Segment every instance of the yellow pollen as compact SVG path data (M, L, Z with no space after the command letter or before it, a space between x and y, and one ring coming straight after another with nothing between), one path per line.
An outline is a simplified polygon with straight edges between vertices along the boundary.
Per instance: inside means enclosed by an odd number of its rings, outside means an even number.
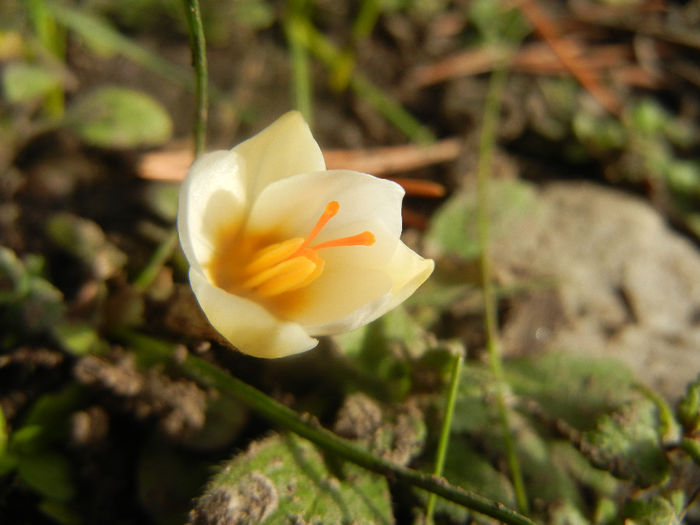
M317 277L323 269L323 260L315 261L304 256L298 256L282 262L250 278L242 284L242 288L255 289L257 295L261 297L268 297L301 288Z
M321 275L326 262L317 254L319 250L336 247L359 246L369 246L375 243L375 237L371 232L367 231L354 235L323 242L314 246L309 246L327 224L338 212L340 207L338 201L331 201L327 205L312 230L306 238L297 237L271 244L250 253L255 241L250 238L247 250L244 248L236 253L231 245L214 259L212 265L212 273L217 284L235 293L250 293L261 298L269 298L305 287ZM239 261L241 257L246 261L243 265L230 265L235 253ZM251 256L245 257L246 250Z
M244 268L244 275L253 275L273 266L278 263L287 259L299 251L304 242L304 238L293 238L286 241L270 245L258 251L253 258Z

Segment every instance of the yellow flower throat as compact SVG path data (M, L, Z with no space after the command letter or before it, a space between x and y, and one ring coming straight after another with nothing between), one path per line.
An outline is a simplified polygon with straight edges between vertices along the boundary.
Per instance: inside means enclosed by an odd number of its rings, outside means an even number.
M369 246L375 243L375 236L368 230L353 236L334 239L311 246L313 241L326 225L338 212L340 207L338 201L331 201L326 206L324 211L307 237L297 237L277 242L272 235L246 235L223 233L218 240L213 258L210 264L210 272L215 285L227 291L240 295L251 295L265 299L303 288L319 277L323 271L325 262L317 252L325 248L355 246Z

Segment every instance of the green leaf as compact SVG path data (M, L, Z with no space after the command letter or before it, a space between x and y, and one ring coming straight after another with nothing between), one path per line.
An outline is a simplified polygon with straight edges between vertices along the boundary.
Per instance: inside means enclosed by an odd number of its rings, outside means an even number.
M55 17L57 21L79 36L91 50L103 56L111 56L118 53L147 69L157 73L170 80L192 90L193 80L186 70L139 45L119 32L103 18L87 13L84 8L70 7L60 2L46 2L47 7Z
M665 176L670 190L675 194L681 197L693 198L700 199L700 163L691 161L674 159L669 161L665 167Z
M531 29L529 24L518 9L504 9L504 4L490 0L476 0L468 3L468 9L470 20L476 27L486 43L518 43Z
M43 258L27 256L21 261L14 252L0 245L0 282L2 286L0 290L0 307L3 311L3 315L0 319L0 333L2 333L0 344L13 344L13 333L15 338L20 338L27 333L41 333L50 327L61 318L64 310L62 293L41 276L43 268Z
M572 505L564 503L565 504L555 505L550 510L549 524L553 525L587 525L591 522L583 515L579 509Z
M3 476L15 468L16 464L16 458L8 452L8 444L9 438L7 430L6 420L2 409L0 406L0 476Z
M675 504L667 499L660 496L654 496L648 499L643 499L633 500L624 506L620 517L627 523L632 523L635 525L676 525L682 522L679 509L677 509Z
M322 454L309 442L293 435L282 436L274 435L251 445L247 452L236 457L227 463L209 484L204 495L199 498L190 516L190 524L217 523L244 523L271 524L291 522L318 523L392 523L393 519L390 496L386 479L347 463L331 467Z
M600 117L584 110L580 110L574 117L572 124L573 130L576 138L595 154L601 154L622 149L626 144L628 139L627 132L618 119L611 117Z
M86 323L63 322L56 325L53 330L54 337L58 341L62 348L74 355L86 355L91 352L97 352L107 344L100 340L99 335L94 327Z
M618 478L632 480L642 488L662 483L669 475L669 465L661 442L657 409L653 402L647 399L640 399L627 405L612 414L603 416L599 421L596 429L584 433L580 449L597 467L606 469Z
M68 253L82 262L86 267L90 269L95 277L99 279L107 279L115 275L127 262L127 256L107 240L106 236L98 224L90 220L65 212L61 212L50 217L46 225L47 232L51 240Z
M577 429L584 430L593 428L599 417L632 400L641 398L634 376L625 365L612 359L595 359L563 352L552 352L547 354L512 360L507 363L506 368L508 380L515 393L521 396L533 399L543 408L551 418L560 418Z
M351 332L333 338L344 352L353 368L354 376L350 379L378 398L395 400L403 398L411 387L409 356L416 357L427 349L426 335L403 308L399 307L374 322Z
M458 389L458 396L456 401L452 424L452 432L477 432L483 429L498 426L498 418L493 404L489 402L489 396L494 394L495 381L489 371L478 365L467 364L463 369L462 376Z
M111 86L101 88L88 94L78 101L70 110L69 126L86 142L93 145L108 148L127 148L159 145L168 141L172 133L172 122L162 105L149 96L141 92L121 87Z
M75 384L71 384L57 392L45 394L34 403L24 419L21 427L10 435L10 449L22 455L31 455L43 449L51 442L65 435L68 428L70 414L80 406L83 400L84 392L83 388Z
M684 437L681 441L681 447L690 457L696 464L700 466L700 442L695 439L688 437Z
M661 134L667 124L671 119L670 115L657 103L649 98L644 98L629 111L629 123L636 132L648 136L657 135Z
M23 62L17 62L7 65L3 74L3 88L6 99L11 103L22 103L32 101L46 95L61 84L59 76L54 72L42 66Z
M15 469L17 465L18 461L17 456L8 453L0 454L0 477L6 475Z
M264 1L256 0L245 0L236 2L232 4L233 17L236 22L253 30L267 28L275 21L275 12L271 5Z
M551 441L547 441L535 431L534 427L527 425L523 422L517 436L517 443L518 453L524 474L529 481L527 491L529 498L535 501L540 500L555 505L565 505L580 509L582 505L580 490L575 481L566 470L559 457L555 456Z
M75 493L70 464L66 458L56 453L42 453L40 454L24 455L19 459L18 472L23 481L31 487L49 499L63 502L71 500Z
M80 516L76 513L70 505L60 501L50 500L44 500L39 504L39 508L43 513L62 525L82 525L83 521Z
M430 247L444 254L455 254L467 259L477 258L480 251L478 238L477 199L476 192L463 191L454 195L437 211L432 220L425 239ZM534 209L536 201L535 191L532 186L518 181L506 179L495 179L489 184L490 198L490 211L489 224L491 240L496 240L517 222Z
M493 499L507 505L514 505L514 495L512 486L507 476L497 470L488 460L483 453L478 453L464 437L453 437L450 443L446 457L443 475L450 483ZM470 514L468 509L446 501L438 499L436 505L436 513L448 515L459 524L467 521ZM420 492L422 498L427 499L427 493Z
M563 468L568 474L570 478L587 487L594 490L598 494L613 497L619 489L621 482L609 473L609 472L595 468L585 456L568 441L552 441L549 446L552 461Z

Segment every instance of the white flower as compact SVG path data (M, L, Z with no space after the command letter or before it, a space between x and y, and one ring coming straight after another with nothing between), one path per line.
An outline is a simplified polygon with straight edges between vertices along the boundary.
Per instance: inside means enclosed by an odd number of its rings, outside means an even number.
M240 351L258 357L281 357L309 350L319 342L311 336L336 334L354 329L372 321L405 300L431 274L434 263L419 256L400 241L402 188L398 184L359 172L344 170L326 170L321 151L299 112L290 112L250 139L227 151L216 151L203 155L193 164L180 189L178 223L181 245L190 264L189 281L202 309L214 328Z

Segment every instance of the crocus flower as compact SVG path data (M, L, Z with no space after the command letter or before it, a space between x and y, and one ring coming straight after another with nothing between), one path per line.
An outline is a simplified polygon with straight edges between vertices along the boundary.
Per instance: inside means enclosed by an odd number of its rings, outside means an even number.
M178 219L180 242L190 265L189 278L194 294L211 325L237 349L252 356L274 358L304 352L318 345L314 337L350 331L372 321L405 300L431 274L434 263L417 255L400 240L402 188L393 182L350 170L326 170L321 150L299 112L289 112L255 136L228 151L215 151L201 156L190 169L180 189Z

